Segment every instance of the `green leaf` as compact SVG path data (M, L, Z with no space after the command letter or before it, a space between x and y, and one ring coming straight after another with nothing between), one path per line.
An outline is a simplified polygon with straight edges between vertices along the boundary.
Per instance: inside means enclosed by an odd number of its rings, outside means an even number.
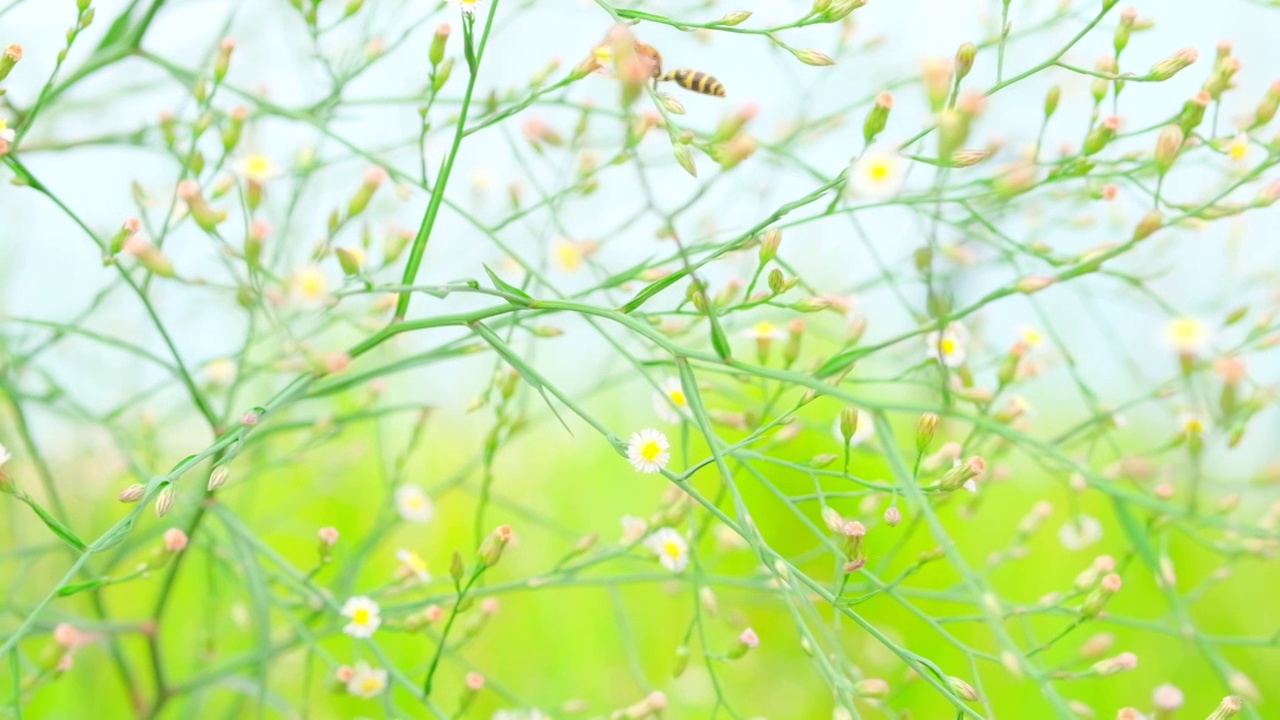
M646 258L644 261L632 267L622 271L605 279L600 285L601 289L619 286L638 277L650 266L653 258Z
M687 272L683 269L674 272L656 281L645 288L634 298L619 309L624 314L630 313L637 309L645 302L658 293L674 284L685 276Z
M127 8L113 21L108 30L99 43L96 49L101 50L111 46L124 37L130 28L132 15L141 0L132 0Z
M20 495L19 498L31 508L51 531L78 551L84 552L88 546L61 522L28 497Z
M830 358L815 371L815 376L820 379L836 375L845 369L850 365L860 356L861 350L854 348L836 354Z
M530 301L531 306L533 298L527 293L521 289L504 281L492 270L486 265L482 265L485 271L496 288L501 291ZM527 304L518 303L512 300L508 299L511 304L519 306L523 306Z
M90 550L95 553L113 547L123 541L134 525L135 513L128 516L120 523L92 544Z
M57 595L60 597L64 597L88 590L96 588L104 584L104 579L96 579L90 581L75 583L64 586L58 590Z
M709 312L707 316L710 322L712 345L718 355L723 361L730 362L732 353L730 345L717 316L714 312Z

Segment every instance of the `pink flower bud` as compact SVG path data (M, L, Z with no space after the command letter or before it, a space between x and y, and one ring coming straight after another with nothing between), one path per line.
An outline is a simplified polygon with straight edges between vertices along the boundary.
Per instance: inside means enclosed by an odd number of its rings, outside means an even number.
M335 527L327 526L319 529L317 534L319 539L325 546L330 547L335 545L339 538L339 532Z
M178 528L168 528L163 535L163 541L166 551L173 553L181 552L188 545L188 536L184 531Z

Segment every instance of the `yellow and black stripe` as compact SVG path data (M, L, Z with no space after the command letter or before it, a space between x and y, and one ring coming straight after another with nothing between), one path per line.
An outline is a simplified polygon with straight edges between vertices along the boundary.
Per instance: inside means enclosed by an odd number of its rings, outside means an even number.
M681 87L698 93L720 97L724 97L726 93L724 86L715 78L703 72L686 69L677 69L666 72L663 76L662 80L673 80Z

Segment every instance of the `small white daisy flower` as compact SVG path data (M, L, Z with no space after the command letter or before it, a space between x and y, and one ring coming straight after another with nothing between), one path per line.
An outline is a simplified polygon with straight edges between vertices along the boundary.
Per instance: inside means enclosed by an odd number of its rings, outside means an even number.
M1027 347L1032 348L1036 347L1042 344L1044 339L1042 334L1036 327L1025 325L1018 328L1018 335L1021 342L1025 343Z
M14 142L16 135L14 129L7 127L7 120L3 118L0 118L0 140L11 143Z
M402 548L397 551L396 558L400 561L401 565L398 571L401 577L412 577L423 583L430 582L431 576L424 560L414 551Z
M654 398L654 410L661 420L670 423L678 423L688 415L688 401L679 378L669 378L661 384L661 392Z
M430 498L419 486L410 484L397 488L395 495L396 508L400 516L408 522L425 523L431 520L434 515L434 507Z
M459 9L465 15L474 16L477 10L482 4L483 0L449 0L450 4Z
M682 572L688 565L688 547L685 538L675 529L668 527L663 527L650 535L646 541L646 545L658 555L660 563L669 570L677 573Z
M255 153L246 156L237 162L235 167L237 174L249 181L261 185L278 175L278 171L273 162L267 155Z
M1080 550L1093 544L1102 538L1103 530L1100 521L1090 516L1081 514L1065 523L1059 530L1058 537L1060 542L1065 549L1072 551Z
M362 660L355 664L353 673L347 684L348 693L361 698L371 698L382 692L387 687L387 671L380 669L375 670Z
M1248 157L1250 150L1249 137L1241 132L1235 136L1227 145L1227 153L1230 159L1235 162L1242 162Z
M767 321L761 321L742 331L745 336L758 340L779 340L786 337L786 333L783 328L777 326L771 322Z
M648 529L648 524L644 519L633 516L627 515L622 517L620 521L623 529L620 544L629 545L637 541L644 536Z
M886 199L896 196L901 190L905 181L907 162L901 155L891 148L883 146L871 146L851 164L848 176L847 191L858 197L873 199Z
M218 385L227 385L234 379L236 371L236 365L233 360L226 358L221 358L210 361L205 367L205 371L207 376L210 381Z
M549 720L549 716L537 709L529 709L527 710L498 710L492 715L492 720Z
M857 447L872 437L875 431L873 416L864 410L857 409L857 426L850 440L850 447ZM843 447L845 440L842 432L840 415L837 414L833 427L833 435L839 444Z
M290 279L290 283L294 292L299 299L307 304L315 304L323 302L328 297L329 287L329 282L324 270L315 265L308 265L295 273Z
M356 662L356 666L351 675L351 679L347 680L347 692L357 697L370 698L387 689L387 670L374 670L364 661Z
M378 604L367 596L358 596L348 599L341 609L341 614L351 620L343 629L346 634L356 638L369 638L381 624L380 611Z
M926 357L938 361L947 367L958 367L964 364L967 356L966 351L966 344L969 338L967 330L960 323L951 323L942 332L934 331L928 334L926 338Z
M637 471L644 473L656 473L662 470L670 460L669 443L667 437L659 431L650 427L632 434L627 449L627 456L630 463Z
M1204 417L1196 413L1192 413L1188 412L1181 415L1179 419L1182 432L1189 436L1194 435L1201 435L1205 432L1206 426Z
M1171 320L1166 327L1165 338L1169 345L1179 353L1190 354L1196 354L1206 349L1210 340L1210 333L1207 327L1197 319L1189 317L1179 317Z

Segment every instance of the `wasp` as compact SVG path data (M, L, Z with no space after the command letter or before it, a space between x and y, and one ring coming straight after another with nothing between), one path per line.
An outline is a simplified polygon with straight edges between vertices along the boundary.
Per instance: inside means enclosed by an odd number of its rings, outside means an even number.
M710 74L690 69L676 69L663 72L663 60L659 51L655 48L638 40L634 41L636 54L652 66L651 73L655 89L659 81L673 81L684 89L710 96L723 97L727 94L722 83Z

